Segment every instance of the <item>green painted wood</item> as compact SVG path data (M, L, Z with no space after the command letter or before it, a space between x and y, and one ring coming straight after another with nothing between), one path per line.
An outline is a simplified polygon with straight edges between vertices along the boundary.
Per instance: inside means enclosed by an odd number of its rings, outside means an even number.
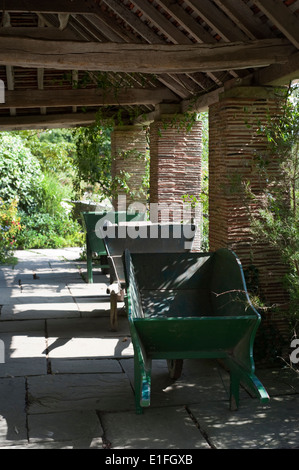
M109 264L107 258L107 253L103 239L99 237L96 230L97 224L100 221L108 221L111 223L118 223L119 221L144 220L145 216L145 213L128 213L124 211L115 212L111 211L105 211L101 212L82 212L81 215L83 225L85 233L86 242L87 264L87 273L88 283L93 283L92 258L93 253L96 253L100 258L98 267L102 269L109 269Z
M222 358L231 371L230 407L235 410L239 404L239 387L241 382L246 384L264 403L269 399L267 392L256 376L253 355L254 340L261 318L250 302L240 261L234 253L227 249L220 249L214 253L130 253L127 249L124 258L127 292L125 301L129 320L135 357L135 386L136 412L141 414L144 407L150 404L151 360L165 358L170 364L176 360L181 361L186 358Z

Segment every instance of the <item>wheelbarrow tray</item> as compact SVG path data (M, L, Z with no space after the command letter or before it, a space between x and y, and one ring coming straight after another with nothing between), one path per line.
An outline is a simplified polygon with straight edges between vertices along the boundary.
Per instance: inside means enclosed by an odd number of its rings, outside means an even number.
M87 277L88 283L93 283L92 255L95 253L100 257L98 267L102 269L109 269L109 264L107 258L106 248L101 235L100 227L96 227L99 221L102 225L106 222L118 224L119 221L142 220L145 218L145 213L130 213L123 211L114 212L114 211L95 211L93 212L82 212L81 215L82 222L85 233L87 260Z
M151 360L156 359L165 359L172 361L194 358L213 358L222 359L230 371L230 407L235 410L239 404L239 387L241 382L263 402L267 402L269 397L265 389L254 373L253 347L256 332L261 320L259 313L253 307L248 296L241 264L234 253L226 249L220 249L213 253L190 253L130 254L127 250L124 257L127 286L126 305L134 350L134 364L136 412L142 414L143 408L150 405L151 371Z
M191 250L197 229L195 225L191 223L182 224L174 223L170 224L162 223L152 223L149 221L135 221L122 222L120 225L115 224L109 225L103 233L103 240L108 257L109 270L110 276L110 286L106 289L110 296L110 323L113 330L117 330L117 301L124 301L125 281L125 277L123 259L124 250L128 249L131 253L145 253L186 252ZM149 259L149 267L152 261Z

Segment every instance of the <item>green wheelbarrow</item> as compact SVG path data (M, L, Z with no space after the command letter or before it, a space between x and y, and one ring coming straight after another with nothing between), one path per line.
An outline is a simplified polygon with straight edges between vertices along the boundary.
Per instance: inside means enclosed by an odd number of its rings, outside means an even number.
M144 220L146 215L145 213L131 213L123 211L116 212L112 211L105 211L101 212L82 212L81 215L83 225L85 233L87 262L87 277L88 283L93 283L93 254L96 253L99 257L99 262L98 267L108 272L109 266L107 259L107 254L103 240L99 235L101 227L107 223L117 224L121 221L140 220Z
M141 414L144 408L150 406L151 378L151 365L153 359L166 359L171 377L179 378L185 358L216 358L222 360L230 371L230 407L233 411L239 407L239 390L241 382L264 403L269 401L268 393L255 374L255 368L253 356L253 346L256 332L261 320L260 316L250 302L240 261L233 252L227 249L220 249L214 252L206 253L193 252L187 253L152 253L136 254L125 251L124 258L126 285L126 295L125 300L134 351L134 381L136 413Z
M102 239L106 249L110 275L110 285L107 289L107 293L110 294L110 323L113 330L117 330L117 302L123 302L125 290L125 276L123 262L123 253L127 249L132 253L141 253L145 252L150 253L181 252L191 251L193 245L197 227L193 224L180 224L152 223L148 221L129 221L118 225L114 224L107 226L105 232L102 233Z

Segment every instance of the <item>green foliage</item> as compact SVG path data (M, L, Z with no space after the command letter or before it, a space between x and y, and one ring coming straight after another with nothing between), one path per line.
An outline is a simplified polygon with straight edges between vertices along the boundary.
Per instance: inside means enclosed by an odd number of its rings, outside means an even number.
M111 175L110 135L111 128L103 128L96 124L89 127L82 127L74 130L74 137L76 145L76 153L74 161L74 165L76 172L74 184L75 190L79 196L88 187L93 188L97 185L99 186L98 191L103 198L111 192L111 186L112 182Z
M4 202L2 198L0 198L0 263L3 263L9 260L13 253L14 248L20 232L21 228L20 217L18 217L17 202L16 200L9 202Z
M263 205L259 212L258 217L254 218L252 225L254 234L263 239L279 251L282 261L290 268L285 278L285 284L290 296L290 304L289 313L298 317L299 313L298 307L299 303L299 213L298 205L299 199L299 110L298 89L291 89L284 106L282 116L278 119L269 121L267 125L260 128L260 132L267 136L268 148L266 153L257 157L258 170L266 177L267 185L262 194ZM272 176L271 169L271 163L273 154L278 165L279 180Z
M29 211L36 207L40 198L41 192L41 185L43 176L39 162L32 154L20 137L5 132L0 134L0 176L1 180L0 191L0 197L9 202L17 199L19 202L19 207L24 210Z
M21 214L21 223L23 228L21 231L17 241L17 246L24 249L39 248L59 248L69 246L82 246L84 242L81 228L78 222L74 221L68 215L53 216L47 213L36 213L29 215L23 212Z
M73 137L73 131L69 129L51 129L49 130L17 131L11 133L11 135L21 139L23 143L37 159L39 161L42 171L48 173L55 173L57 176L62 174L64 178L71 178L73 173L73 159L76 149Z
M190 204L191 208L195 208L195 207L200 205L201 207L202 224L201 229L201 248L204 252L209 250L209 195L208 197L209 183L209 139L208 114L207 112L202 112L204 113L197 114L196 120L200 120L202 123L202 158L201 181L201 193L196 197L188 194L183 196L182 198L185 204ZM190 124L193 125L194 122L193 117Z
M116 197L120 191L127 194L133 198L139 196L139 192L132 193L130 186L131 172L123 170L119 171L117 175L112 178L111 172L113 163L111 152L110 136L112 128L106 123L99 122L89 127L79 128L74 131L74 135L77 149L76 156L74 161L76 170L75 187L78 196L81 196L84 191L89 190L98 196L98 200L102 200L108 198ZM129 150L121 153L121 158L145 158L148 164L148 157L133 150ZM149 183L149 167L147 164L147 169L140 190L142 194L147 191Z
M75 146L71 141L72 132L64 130L56 131L25 131L0 134L0 194L10 206L5 211L2 203L2 213L12 211L16 221L21 221L22 230L17 224L18 237L12 238L16 225L12 223L1 224L0 236L2 251L10 255L13 248L53 248L57 247L83 245L83 239L82 229L79 224L68 215L68 211L64 204L64 199L72 197L71 175L73 171L72 160L69 154Z
M58 217L65 214L67 205L65 202L66 198L68 200L72 199L72 188L68 185L62 184L59 178L53 173L45 173L44 176L41 187L41 197L39 205L39 211L43 213L47 213L53 216Z

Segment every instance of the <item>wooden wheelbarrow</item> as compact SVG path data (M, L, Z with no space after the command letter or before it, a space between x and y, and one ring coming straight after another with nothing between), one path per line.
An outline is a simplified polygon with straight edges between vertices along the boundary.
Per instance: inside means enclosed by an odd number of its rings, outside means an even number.
M110 295L110 323L113 330L117 330L117 302L124 302L125 282L125 277L123 261L124 250L128 249L134 253L141 253L146 252L150 253L181 252L186 252L192 250L193 242L197 229L194 224L178 224L154 223L143 221L132 221L117 225L113 224L108 225L102 235L108 259L110 278L110 284L106 290Z
M98 212L82 212L81 217L85 233L87 262L87 279L88 283L93 283L93 267L92 265L93 253L96 253L99 257L99 262L98 267L102 270L109 270L109 265L107 261L107 253L102 239L99 235L100 228L107 222L117 224L120 220L124 221L133 220L144 220L145 216L145 213L130 213L123 211L114 212L114 211L100 211ZM99 227L96 226L100 223Z
M247 291L240 261L233 252L227 249L221 249L210 253L155 253L134 254L127 250L124 256L126 283L126 293L125 300L134 351L134 377L136 413L142 413L144 407L150 406L151 376L151 364L153 359L167 359L171 377L179 378L184 358L217 358L223 360L230 372L230 409L237 409L239 404L239 387L241 382L263 402L267 402L269 398L267 391L256 376L253 355L253 346L256 332L261 320L260 316L250 302Z

